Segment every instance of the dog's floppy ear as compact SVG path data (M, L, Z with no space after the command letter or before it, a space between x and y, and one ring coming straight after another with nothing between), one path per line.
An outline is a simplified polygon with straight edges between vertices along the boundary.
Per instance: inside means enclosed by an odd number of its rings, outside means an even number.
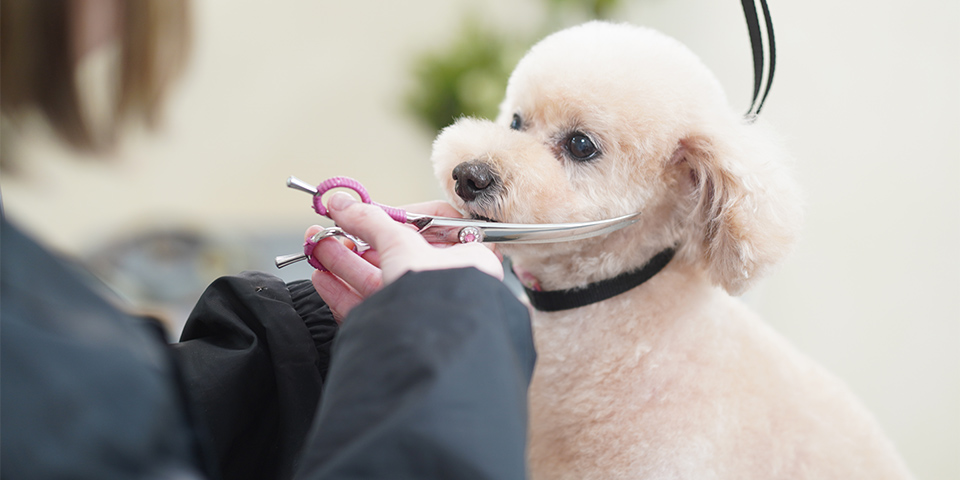
M738 123L724 128L692 134L682 139L674 156L674 162L683 162L688 166L692 189L691 227L685 240L708 272L713 282L720 285L732 294L739 294L790 251L802 221L801 207L798 191L786 168L784 155L772 137L759 126Z

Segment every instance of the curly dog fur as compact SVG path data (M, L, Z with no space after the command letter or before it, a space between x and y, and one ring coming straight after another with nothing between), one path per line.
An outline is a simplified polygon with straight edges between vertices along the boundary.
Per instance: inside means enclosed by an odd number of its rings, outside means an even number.
M436 172L452 203L467 215L507 222L552 223L597 220L642 211L641 222L602 237L547 245L502 245L524 279L546 290L576 288L641 267L659 251L675 245L678 251L669 265L649 281L615 298L567 311L532 314L539 360L530 391L531 424L528 454L533 479L695 478L790 479L910 478L909 472L870 414L839 380L798 352L734 296L748 288L789 253L801 222L800 197L785 165L786 156L773 135L759 124L748 124L728 104L719 82L694 54L678 42L652 30L627 25L593 22L552 34L530 50L513 72L496 122L465 118L444 130L435 141L433 157Z

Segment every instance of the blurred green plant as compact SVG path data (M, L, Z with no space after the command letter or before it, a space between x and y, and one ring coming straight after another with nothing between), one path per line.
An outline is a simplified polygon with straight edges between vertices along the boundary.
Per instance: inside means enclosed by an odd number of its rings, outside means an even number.
M546 0L549 6L555 10L561 9L565 7L571 7L578 9L585 10L590 13L593 18L598 19L606 19L610 18L613 12L620 2L620 0Z
M466 15L458 36L444 48L420 54L413 61L412 71L415 82L404 98L405 109L415 120L435 133L461 116L472 116L491 119L496 116L510 73L527 49L544 33L562 26L561 18L566 13L578 21L609 18L622 0L543 0L547 14L545 24L533 29L524 35L506 34L485 26L478 19L480 15Z
M406 101L407 109L420 122L435 130L441 129L462 115L490 118L496 115L498 103L503 94L509 74L523 52L522 44L486 28L475 20L466 19L458 38L444 50L423 54L414 63L415 86L408 92Z

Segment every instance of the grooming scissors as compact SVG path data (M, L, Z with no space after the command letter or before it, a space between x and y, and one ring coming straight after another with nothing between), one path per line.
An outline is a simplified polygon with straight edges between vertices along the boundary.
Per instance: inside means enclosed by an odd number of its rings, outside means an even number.
M610 233L635 223L639 220L640 212L604 220L574 223L544 224L520 224L491 222L462 218L456 218L409 213L402 209L373 202L364 187L356 180L346 177L333 177L315 187L291 175L287 180L288 187L311 194L315 211L320 215L328 216L326 208L322 202L321 196L332 188L346 188L358 193L362 202L378 206L396 221L413 225L429 243L469 243L474 242L497 243L523 243L530 244L563 242L583 239ZM305 259L314 267L323 270L322 266L310 254L318 242L328 237L344 237L354 242L353 251L361 255L371 248L367 243L337 227L329 227L313 235L304 245L304 252L276 257L275 261L278 269Z

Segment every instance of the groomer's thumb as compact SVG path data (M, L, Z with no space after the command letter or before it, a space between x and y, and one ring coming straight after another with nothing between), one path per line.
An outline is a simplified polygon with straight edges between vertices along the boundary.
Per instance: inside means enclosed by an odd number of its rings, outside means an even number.
M353 197L343 192L335 192L328 201L327 206L331 214L345 210L351 206L358 203Z
M374 249L381 251L400 240L410 236L419 237L413 230L406 228L391 218L380 207L359 202L349 195L343 192L336 192L329 199L327 205L330 217L343 229L369 243Z

